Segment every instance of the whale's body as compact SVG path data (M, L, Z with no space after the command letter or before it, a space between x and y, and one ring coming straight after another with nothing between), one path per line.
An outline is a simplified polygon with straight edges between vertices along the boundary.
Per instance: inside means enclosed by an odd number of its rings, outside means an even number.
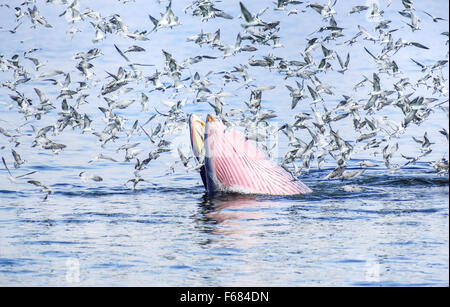
M257 147L255 142L246 139L244 134L234 129L229 129L219 120L209 116L205 125L197 116L191 115L189 120L190 128L191 143L194 154L199 162L204 164L200 171L204 185L210 195L218 192L248 194L283 195L290 195L303 194L313 192L299 180L294 178L290 173L269 159L267 155Z

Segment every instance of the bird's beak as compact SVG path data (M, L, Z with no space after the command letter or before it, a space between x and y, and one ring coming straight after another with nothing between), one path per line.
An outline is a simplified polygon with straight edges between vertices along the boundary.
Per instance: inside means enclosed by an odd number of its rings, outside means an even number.
M199 163L203 163L205 155L204 141L205 129L205 124L200 118L193 114L189 118L189 122L191 142L192 149L194 154L196 158Z

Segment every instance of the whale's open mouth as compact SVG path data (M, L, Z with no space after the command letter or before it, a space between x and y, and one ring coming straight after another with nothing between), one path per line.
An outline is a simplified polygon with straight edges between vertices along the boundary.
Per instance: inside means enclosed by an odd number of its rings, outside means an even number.
M191 142L194 154L199 163L204 164L201 168L201 176L208 193L227 192L247 194L290 195L310 193L310 189L304 184L268 158L266 154L257 147L256 143L246 139L244 134L234 129L229 129L218 119L211 115L206 116L206 124L195 115L191 115L189 119Z

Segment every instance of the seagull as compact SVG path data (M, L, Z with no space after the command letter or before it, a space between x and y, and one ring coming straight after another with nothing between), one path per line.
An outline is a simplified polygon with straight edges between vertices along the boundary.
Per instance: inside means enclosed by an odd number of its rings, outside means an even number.
M444 21L448 20L440 17L436 17L425 11L421 11L423 12L427 15L432 18L433 22Z

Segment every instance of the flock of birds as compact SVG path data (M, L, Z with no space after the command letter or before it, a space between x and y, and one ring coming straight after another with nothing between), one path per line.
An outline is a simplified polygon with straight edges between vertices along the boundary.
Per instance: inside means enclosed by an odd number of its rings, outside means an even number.
M237 16L220 10L221 1L193 0L180 12L173 10L171 1L162 1L165 8L158 16L152 12L143 31L130 29L118 14L106 16L89 8L81 9L79 0L46 0L47 5L62 5L66 8L58 17L65 17L70 27L66 34L73 36L80 32L79 23L89 23L92 27L92 49L75 53L76 66L70 72L56 69L46 70L46 65L39 57L40 48L34 48L12 55L0 54L0 73L11 78L1 80L1 108L15 109L22 114L24 121L19 127L5 128L8 121L0 115L0 131L2 162L12 182L23 180L42 189L47 198L53 189L31 177L36 171L15 175L12 166L16 169L27 163L20 153L28 128L33 130L31 147L57 154L68 147L51 139L68 129L95 136L101 148L111 147L124 155L123 160L134 166L134 176L124 184L133 189L144 180L141 172L162 155L172 151L170 137L186 124L188 116L184 106L200 104L208 107L225 125L243 127L248 138L256 141L269 153L276 147L267 145L267 139L281 132L288 138L288 150L281 159L281 165L296 177L310 170L311 166L321 167L331 159L336 165L324 179L352 179L362 174L368 168L378 166L377 160L393 171L415 163L432 152L432 145L448 147L448 126L437 131L447 139L447 145L431 140L427 130L420 136L407 135L408 127L422 125L434 112L444 112L448 118L448 89L445 72L448 68L448 32L441 32L443 48L447 49L442 59L424 62L416 58L410 59L422 76L415 81L403 72L393 57L407 47L426 52L429 48L425 43L405 40L398 36L399 30L385 14L392 4L388 0L383 11L376 2L366 5L357 5L347 12L346 19L355 14L366 14L374 28L356 24L354 29L342 27L337 21L337 1L320 4L307 1L279 0L256 12L251 12L243 2L235 2L241 13ZM179 60L166 50L161 50L164 60L163 70L154 69L153 64L133 62L133 54L151 52L142 47L143 41L151 41L153 33L159 31L175 31L183 22L181 13L189 14L205 23L218 18L226 20L241 18L241 28L233 45L221 41L221 29L190 35L185 40L194 48L198 45L204 54ZM304 14L320 14L321 26L306 37L297 59L287 59L276 55L276 49L283 48L282 21L269 21L264 16L268 10L279 11L283 18ZM368 76L363 75L351 93L338 93L333 86L322 81L325 75L336 72L336 78L341 78L352 69L351 50L366 54L373 60L374 72ZM24 26L49 28L53 27L39 11L35 0L26 0L16 6L0 3L0 10L5 10L15 16L15 27L6 30L0 23L0 31L14 35ZM95 46L110 35L118 35L132 42L126 49L115 44L117 72L107 71L105 79L100 79L101 71L91 62L104 54ZM422 18L428 17L428 22L449 24L447 20L416 9L412 0L402 0L398 16L409 32L421 31ZM274 124L277 113L264 105L262 94L276 87L286 89L291 100L276 103L290 105L292 122ZM209 72L203 75L196 70L195 64L205 61L208 68L216 62L223 62L239 54L248 54L247 60L227 70ZM179 159L169 166L169 173L179 166L192 170L199 170L191 154L177 148ZM251 74L254 70L279 76L287 83L272 85L257 85L258 79ZM398 154L400 137L405 135L418 146L418 155ZM94 90L105 104L96 108L97 114L86 114L81 106L99 101L90 96ZM131 122L124 116L126 109L139 102L142 116ZM337 128L337 122L349 121L358 137L351 139ZM444 157L429 164L440 174L448 174L448 159ZM239 107L230 107L226 100L234 98L247 90L251 96ZM78 174L81 180L103 181L103 177L83 171ZM360 152L366 153L368 160L361 161L355 170L351 157ZM101 153L87 162L102 160L119 162L118 158ZM402 114L402 120L396 122L385 113ZM344 46L348 52L339 54L333 46ZM402 163L393 163L393 155L401 156ZM136 136L145 136L149 142L136 141ZM45 118L57 119L47 125L42 125ZM155 93L159 95L161 103L149 97ZM143 84L147 88L136 93L135 89ZM36 87L38 82L53 91ZM259 51L268 49L272 51L265 55ZM388 77L393 83L381 82ZM362 45L369 41L373 47Z

